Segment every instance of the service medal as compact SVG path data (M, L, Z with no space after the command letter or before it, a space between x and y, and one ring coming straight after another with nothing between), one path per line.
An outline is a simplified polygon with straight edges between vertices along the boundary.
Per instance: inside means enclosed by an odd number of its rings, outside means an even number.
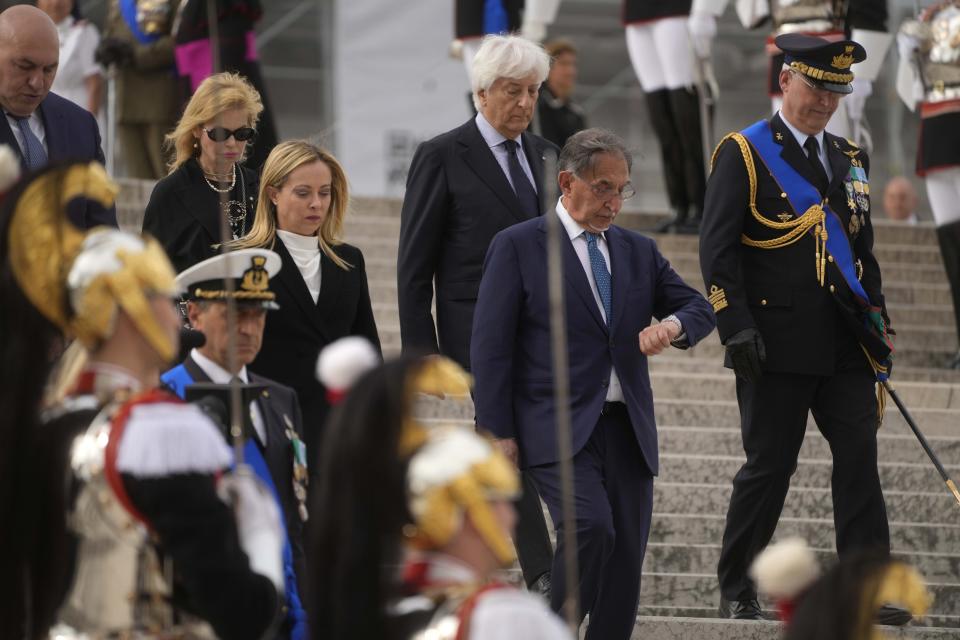
M849 232L851 237L856 236L860 229L860 218L855 213L850 217L849 228Z

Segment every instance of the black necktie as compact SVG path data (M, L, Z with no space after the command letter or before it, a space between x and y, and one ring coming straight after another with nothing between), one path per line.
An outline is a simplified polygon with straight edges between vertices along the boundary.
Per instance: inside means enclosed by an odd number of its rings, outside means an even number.
M808 159L815 177L814 186L819 190L820 194L825 196L829 185L829 181L823 165L820 160L819 153L819 145L815 137L809 136L803 145L807 152Z
M511 180L522 210L530 217L535 217L540 214L538 197L530 181L523 170L517 156L518 142L508 139L503 142L508 154L508 166Z

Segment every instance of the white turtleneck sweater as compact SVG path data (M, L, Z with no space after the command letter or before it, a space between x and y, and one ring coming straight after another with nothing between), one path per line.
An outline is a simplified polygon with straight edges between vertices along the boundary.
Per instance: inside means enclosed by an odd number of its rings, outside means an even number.
M319 295L321 283L321 253L317 236L305 236L277 229L277 237L281 240L297 266L306 284L314 303L316 303Z

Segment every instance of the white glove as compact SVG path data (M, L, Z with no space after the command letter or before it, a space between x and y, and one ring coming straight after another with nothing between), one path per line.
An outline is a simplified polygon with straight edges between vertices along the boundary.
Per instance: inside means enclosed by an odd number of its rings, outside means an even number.
M218 486L218 493L225 502L233 507L241 546L248 556L251 570L270 579L281 594L284 589L282 554L284 539L280 513L275 500L269 490L248 465L239 465L234 473L226 474L222 477Z
M862 119L866 101L872 93L872 82L859 78L855 78L852 83L853 91L844 98L847 114L852 122L859 123Z
M524 20L521 29L521 35L525 38L536 43L541 43L545 38L547 34L547 24L542 22L530 20Z
M716 21L716 16L707 12L692 12L688 18L687 24L691 42L695 53L700 58L705 59L711 56L712 42L715 37L717 32Z
M912 61L912 57L914 53L919 47L919 42L917 38L901 31L896 37L898 53L901 59L907 61Z

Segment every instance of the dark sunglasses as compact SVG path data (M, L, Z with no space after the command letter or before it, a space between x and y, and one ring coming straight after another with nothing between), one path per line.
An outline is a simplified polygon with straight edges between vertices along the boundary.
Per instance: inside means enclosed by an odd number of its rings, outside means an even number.
M223 142L227 140L232 136L239 142L245 142L253 140L256 136L256 130L250 127L243 127L233 130L218 126L209 129L205 129L206 133L211 140L218 142Z

